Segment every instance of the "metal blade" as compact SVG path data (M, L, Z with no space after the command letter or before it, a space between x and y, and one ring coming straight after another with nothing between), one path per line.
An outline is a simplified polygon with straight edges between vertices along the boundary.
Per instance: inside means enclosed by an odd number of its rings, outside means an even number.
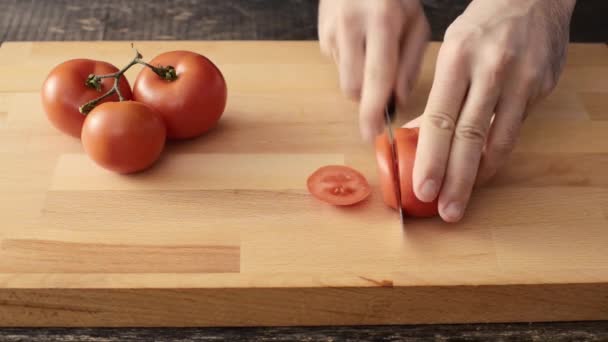
M391 99L385 109L385 119L386 127L388 134L389 143L391 147L391 149L394 179L393 179L395 186L395 192L397 203L398 210L402 226L404 226L405 219L402 205L401 196L401 191L399 175L399 171L397 161L397 157L393 133L391 123L391 118L393 115L394 108L393 99Z

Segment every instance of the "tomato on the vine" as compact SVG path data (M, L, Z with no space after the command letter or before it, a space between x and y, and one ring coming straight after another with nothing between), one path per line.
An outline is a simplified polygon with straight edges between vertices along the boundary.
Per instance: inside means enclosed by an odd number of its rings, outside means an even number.
M173 139L183 139L197 137L213 128L219 120L225 110L227 95L227 87L224 77L216 65L207 58L194 52L186 51L171 51L159 55L149 62L151 66L160 68L173 67L175 74L162 76L150 68L144 68L138 75L134 84L133 92L135 100L146 104L154 108L162 115L167 127L167 137Z
M80 138L85 116L79 112L79 107L109 91L113 86L115 78L108 78L101 80L99 90L86 84L88 76L92 74L98 75L115 73L119 71L114 65L106 62L87 59L73 59L62 63L53 68L43 84L41 93L43 108L49 120L58 130L76 138ZM132 96L131 88L126 78L122 76L119 83L119 88L125 99L130 100ZM100 102L119 101L116 93Z
M432 202L423 202L418 199L414 193L412 175L418 139L418 128L397 128L394 132L394 139L397 157L401 195L402 206L406 215L414 217L429 217L438 215L438 200L436 199ZM377 137L375 142L376 146L376 155L381 188L384 202L389 206L393 208L397 208L397 203L395 195L395 187L393 174L392 157L391 148L386 133Z
M141 171L149 167L158 160L164 147L166 138L166 130L163 120L156 110L144 104L132 101L125 101L121 102L108 102L97 106L87 115L82 132L82 142L85 150L92 160L101 166L109 170L120 173L131 173Z

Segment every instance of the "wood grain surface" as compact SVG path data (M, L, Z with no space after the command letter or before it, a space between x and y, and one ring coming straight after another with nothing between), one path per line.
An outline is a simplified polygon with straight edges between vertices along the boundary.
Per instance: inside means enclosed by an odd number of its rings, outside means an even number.
M4 326L198 326L370 324L591 320L608 319L608 149L605 95L608 91L608 47L600 45L573 44L566 70L555 93L531 112L512 160L491 184L477 191L464 222L452 226L437 220L408 220L405 232L400 229L396 214L382 204L377 189L368 201L354 208L336 209L314 200L305 190L305 177L317 167L331 163L344 163L358 168L376 189L378 184L373 151L359 140L355 105L341 97L333 64L321 57L315 42L175 42L137 42L137 46L148 59L162 51L180 48L202 52L216 62L225 75L229 86L229 103L218 130L198 139L169 145L163 160L147 173L123 177L98 169L84 154L78 141L59 134L45 119L38 94L44 75L56 64L70 57L96 57L121 65L132 56L128 43L5 43L0 49L0 71L9 82L0 82L0 218L0 323ZM430 46L420 80L409 107L400 109L399 123L421 112L430 86L437 44ZM137 70L130 70L128 76L132 80Z

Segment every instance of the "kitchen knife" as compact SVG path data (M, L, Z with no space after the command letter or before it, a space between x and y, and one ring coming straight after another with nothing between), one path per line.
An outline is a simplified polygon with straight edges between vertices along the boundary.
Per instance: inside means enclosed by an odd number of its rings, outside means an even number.
M402 226L404 226L405 219L403 209L401 195L401 191L396 149L392 127L391 123L395 116L396 109L395 100L394 96L391 96L385 108L385 122L390 148L391 146L391 157L393 172L394 177L393 182L395 185L395 192L397 207L399 214Z

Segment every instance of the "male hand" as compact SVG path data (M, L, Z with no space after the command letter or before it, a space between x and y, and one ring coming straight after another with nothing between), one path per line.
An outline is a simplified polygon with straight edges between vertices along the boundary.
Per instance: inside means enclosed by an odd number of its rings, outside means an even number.
M429 37L429 27L419 0L321 0L319 6L319 22L318 26L321 50L327 55L333 58L339 69L341 89L352 99L360 101L360 128L364 140L373 141L376 135L383 131L383 114L390 95L394 92L398 103L404 104L416 79L422 56Z
M426 108L422 116L405 126L420 126L419 140L413 175L414 192L420 200L429 202L439 196L439 212L444 221L453 222L462 218L475 183L482 182L492 176L504 162L514 147L528 107L548 94L556 85L564 63L569 37L569 26L575 0L474 0L467 9L448 29L438 55L435 76ZM377 115L376 101L366 105L367 115ZM386 89L383 85L381 95L385 95Z

